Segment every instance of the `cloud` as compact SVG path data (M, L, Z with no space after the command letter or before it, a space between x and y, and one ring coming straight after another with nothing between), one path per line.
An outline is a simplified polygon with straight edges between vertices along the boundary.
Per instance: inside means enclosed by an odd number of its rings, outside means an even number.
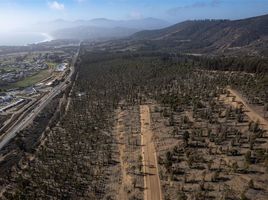
M133 19L139 19L143 18L143 16L141 12L137 11L133 11L129 13L129 17Z
M85 2L87 0L75 0L76 2L81 3Z
M52 1L54 2L49 2L48 5L51 9L56 10L64 10L65 8L64 4L62 3L56 2L58 1Z
M221 4L222 0L210 0L209 2L199 1L193 3L189 5L174 7L176 8L172 8L168 10L167 9L167 13L171 15L176 15L179 11L187 9L196 8L211 7L215 7Z

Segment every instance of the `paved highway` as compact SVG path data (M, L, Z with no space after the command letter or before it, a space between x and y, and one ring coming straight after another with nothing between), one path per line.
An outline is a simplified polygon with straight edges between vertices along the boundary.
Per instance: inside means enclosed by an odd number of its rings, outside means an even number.
M57 86L47 95L42 98L39 102L38 106L29 113L23 120L19 120L16 122L14 124L3 136L0 141L0 150L6 145L8 144L10 140L16 136L18 132L24 129L30 124L32 123L34 119L50 102L53 98L59 94L60 94L60 92L65 90L69 84L66 83L70 82L71 77L74 72L74 66L77 60L80 50L80 46L78 50L78 51L74 57L70 67L70 72L65 81L61 83Z

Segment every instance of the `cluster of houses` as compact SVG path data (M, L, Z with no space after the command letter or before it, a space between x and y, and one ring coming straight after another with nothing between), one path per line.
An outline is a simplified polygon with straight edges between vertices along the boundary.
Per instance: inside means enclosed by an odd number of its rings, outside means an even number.
M7 95L1 94L0 97L0 104L7 103L11 102L14 98L12 95Z
M29 62L25 61L27 62L21 62L15 63L9 64L11 63L0 63L0 68L2 68L0 75L0 81L8 83L11 83L16 82L26 77L31 76L37 73L38 71L43 70L48 68L48 66L44 61L42 62L38 61L34 62Z
M44 53L46 54L31 55L31 54L23 56L13 57L0 58L0 85L8 85L9 83L13 83L23 79L30 76L34 75L42 70L50 68L47 63L51 62L54 63L61 63L54 68L55 72L64 72L68 66L72 58L72 55L68 53L62 53L56 54ZM57 79L55 80L51 80L49 83L45 84L44 83L36 84L33 86L22 89L24 90L14 88L1 93L0 94L0 114L8 110L21 104L30 97L37 94L46 87L52 87L58 84L59 80Z
M72 57L72 55L68 53L61 53L57 54L50 52L52 53L39 54L35 56L31 54L29 54L30 56L25 55L22 59L21 56L16 57L5 58L2 61L0 58L0 83L13 83L35 74L41 70L48 69L48 62L59 63L63 63L58 66L57 65L56 71L64 71L67 65L66 63L68 63Z
M37 90L33 87L28 87L23 90L12 90L9 92L4 93L0 93L0 113L1 113L22 103L28 98L25 97L29 97L33 95L37 94Z
M57 65L57 66L55 70L57 72L63 72L66 68L68 65L68 63L64 63Z

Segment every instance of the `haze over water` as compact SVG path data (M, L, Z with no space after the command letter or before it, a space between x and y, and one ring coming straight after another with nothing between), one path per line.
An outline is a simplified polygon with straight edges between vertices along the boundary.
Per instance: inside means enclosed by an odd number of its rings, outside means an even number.
M30 44L44 42L52 40L53 38L49 35L45 33L33 32L0 32L0 46L22 46Z

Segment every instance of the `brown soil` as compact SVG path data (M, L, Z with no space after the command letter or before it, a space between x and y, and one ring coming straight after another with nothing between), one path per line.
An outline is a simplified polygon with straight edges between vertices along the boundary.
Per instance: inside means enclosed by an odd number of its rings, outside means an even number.
M152 139L153 135L151 128L151 123L149 105L140 106L140 108L141 128L142 146L143 168L145 176L144 177L144 182L145 186L144 197L145 200L162 200L162 196L158 170L157 158L154 144Z
M262 126L262 128L268 131L268 121L263 117L262 117L260 113L259 113L255 110L248 104L246 102L238 91L234 90L229 88L228 90L231 94L234 98L235 96L235 101L229 103L232 103L232 105L237 106L237 105L242 103L246 110L246 115L248 115L251 120L254 121L259 121Z
M124 126L122 118L123 118L123 112L120 110L118 110L117 113L117 124L116 128L118 144L119 151L119 155L120 163L122 174L122 181L120 187L119 193L118 195L118 199L128 199L128 195L127 190L128 187L131 187L131 177L127 174L127 170L128 166L126 162L124 160L126 148L124 137L125 137Z

